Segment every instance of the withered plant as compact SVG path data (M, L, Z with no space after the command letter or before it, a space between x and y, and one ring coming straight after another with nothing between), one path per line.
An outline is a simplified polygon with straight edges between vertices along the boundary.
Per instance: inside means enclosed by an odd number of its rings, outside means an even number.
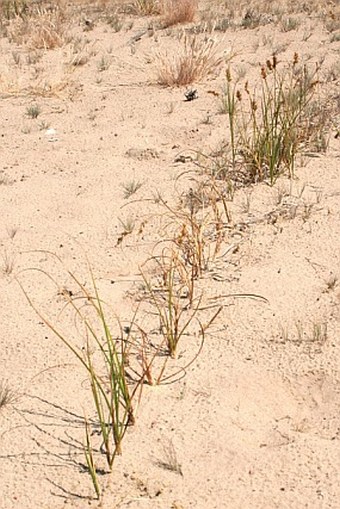
M65 37L67 32L68 24L65 6L60 2L53 4L52 8L47 8L44 3L14 2L17 6L15 9L20 11L20 15L15 15L8 25L7 30L9 38L13 41L19 44L25 44L31 49L51 49L62 46L65 42Z
M179 259L185 268L186 273L190 275L190 280L193 281L202 276L209 267L209 263L215 259L219 251L225 236L225 226L230 220L228 209L224 192L213 178L209 178L202 180L198 180L195 185L182 195L180 205L172 207L167 203L161 201L168 221L167 225L170 233L171 242L175 247Z
M160 1L158 0L133 0L130 5L130 9L133 13L145 16L159 14L160 12Z
M168 253L164 252L158 257L152 259L156 263L157 269L156 273L157 277L156 281L148 278L142 269L141 273L147 292L148 299L154 309L155 315L159 321L159 330L162 338L165 350L172 358L176 358L178 344L181 339L193 321L198 311L201 301L201 296L193 300L192 288L188 287L188 283L192 279L183 280L183 275L182 266L174 250Z
M199 332L202 338L202 347L205 333L222 309L217 310L207 324L203 325L198 318L198 315L204 294L193 295L194 288L190 285L195 283L190 274L186 276L182 273L186 269L180 260L174 247L168 247L160 256L156 256L151 259L156 265L156 276L149 279L143 269L141 273L146 291L146 298L152 306L152 313L159 322L158 328L160 337L158 352L169 356L173 359L178 358L178 346L186 334L192 334L192 327L196 321L199 327ZM143 372L148 374L150 380L151 373L149 367L153 362L154 358L143 366ZM165 367L165 362L158 377L158 381L162 379ZM184 371L197 357L198 353L186 367L180 369Z
M0 18L5 18L3 19L9 20L18 17L23 17L28 9L28 2L24 0L2 0L0 3Z
M163 0L161 5L162 19L162 24L164 27L168 27L179 24L192 22L194 20L197 9L197 0Z
M171 86L185 86L203 79L217 72L224 60L219 49L215 39L211 38L203 38L183 32L179 39L179 47L172 52L159 52L155 57L157 80L160 85Z

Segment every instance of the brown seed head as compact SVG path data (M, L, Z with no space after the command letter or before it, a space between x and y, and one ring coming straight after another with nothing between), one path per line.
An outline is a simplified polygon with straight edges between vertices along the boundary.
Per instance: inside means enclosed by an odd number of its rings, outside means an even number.
M295 52L293 58L293 65L296 65L298 62L298 56L297 52Z
M229 66L226 71L226 78L228 82L231 82L232 78L231 77L231 72Z
M276 69L278 62L276 55L277 54L273 54L272 61L272 65L273 69Z
M236 99L237 97L238 101L241 101L242 100L242 96L240 91L238 89L236 93Z
M267 67L271 72L273 68L271 61L268 59L266 62Z
M264 66L261 66L261 75L264 80L266 79L267 75L266 70Z

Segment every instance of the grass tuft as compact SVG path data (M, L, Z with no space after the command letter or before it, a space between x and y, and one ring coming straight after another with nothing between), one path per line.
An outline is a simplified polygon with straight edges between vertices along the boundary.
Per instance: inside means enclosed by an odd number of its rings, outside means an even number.
M100 297L96 282L90 268L93 294L81 283L73 273L67 271L69 276L78 289L78 296L74 297L70 292L58 292L65 297L68 306L74 311L78 325L77 332L82 335L77 343L45 317L33 303L21 284L19 283L28 301L41 319L73 354L86 371L89 379L96 416L95 425L99 430L102 443L100 450L104 454L108 468L111 470L116 456L122 454L122 442L128 426L134 424L135 420L133 400L143 380L143 374L132 386L127 372L129 363L128 359L131 341L130 332L134 329L135 313L128 327L123 327L118 318L114 317L115 325L111 323L113 317L106 311L106 306ZM97 483L93 449L90 439L91 434L90 425L85 418L86 445L84 451L87 463L96 493L100 495ZM38 270L51 280L58 288L58 285L50 275Z
M160 85L171 86L185 86L201 80L216 73L220 67L224 60L218 49L215 39L212 38L202 39L195 35L182 33L180 40L180 47L172 55L167 53L160 53L156 55L157 75L157 80Z
M52 49L60 47L64 44L67 30L66 16L64 11L61 8L61 4L57 4L51 11L41 7L25 10L21 16L16 16L11 22L8 27L8 35L11 41L20 44L26 44L31 50L44 49Z
M13 272L15 265L15 260L13 256L9 254L8 253L6 250L2 256L2 259L3 261L1 269L4 275L10 276L9 275Z
M3 379L1 380L0 381L0 410L1 410L5 407L11 404L15 401L16 397L16 395L14 391L8 386L8 381Z
M122 185L124 193L124 199L128 199L129 198L133 195L142 187L143 183L139 181L133 180L130 181Z
M315 139L319 137L318 144L320 149L325 148L325 140L320 137L325 130L327 119L322 114L322 108L318 108L315 99L318 83L319 65L311 69L299 63L299 56L295 53L291 62L288 66L281 69L276 54L260 68L261 84L259 93L257 89L251 91L247 81L243 87L233 80L230 68L227 69L225 94L223 98L224 110L228 115L230 138L231 161L234 169L242 165L246 170L246 179L250 182L256 182L266 180L273 184L281 173L287 172L290 177L294 175L296 155Z
M162 24L164 28L179 24L192 22L194 20L197 9L197 0L163 0L162 7Z
M134 0L130 7L131 7L132 12L135 14L143 15L144 16L155 15L160 13L160 4L159 0Z
M164 459L160 460L157 460L156 464L161 468L177 474L183 476L181 465L178 460L176 451L172 441L169 441L168 445L163 447L164 455Z
M4 18L4 19L8 20L19 17L23 17L27 11L28 7L28 3L24 0L2 0L0 3L0 18Z
M160 277L158 282L155 286L145 275L143 271L141 272L147 291L149 299L159 320L159 329L164 341L167 353L173 358L177 358L177 351L178 345L182 337L186 332L196 315L201 301L201 297L196 301L191 311L189 311L189 303L188 299L190 292L182 278L181 270L181 266L177 264L177 256L169 256L165 255L154 259L159 267Z
M35 119L40 115L41 111L41 109L39 105L37 104L32 104L26 108L26 114L29 118L34 119Z

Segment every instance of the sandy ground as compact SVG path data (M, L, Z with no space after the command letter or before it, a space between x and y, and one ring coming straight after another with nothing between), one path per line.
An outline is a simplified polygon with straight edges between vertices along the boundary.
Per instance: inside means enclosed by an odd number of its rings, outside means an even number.
M156 387L144 386L135 426L129 428L123 444L123 455L115 460L112 474L100 477L104 492L100 503L94 499L92 483L83 463L84 415L94 415L86 373L63 344L32 310L19 286L17 278L40 310L56 322L65 303L58 289L38 269L53 276L60 287L77 292L64 267L75 272L83 284L90 285L87 257L93 270L101 296L124 321L132 316L140 283L139 266L147 260L163 233L160 209L151 201L157 192L174 205L180 193L191 185L189 178L177 179L184 170L198 171L190 158L178 162L177 156L195 150L210 153L223 141L227 127L226 115L220 115L220 97L224 80L225 64L216 76L196 84L198 100L184 101L185 87L167 88L157 86L152 55L160 49L176 47L176 28L148 33L134 43L133 38L148 26L149 18L127 17L134 25L116 32L98 20L92 30L83 32L83 25L73 27L73 35L86 39L86 64L72 67L72 43L44 53L35 70L26 63L27 48L0 39L1 90L0 245L1 377L15 393L16 400L0 409L0 509L53 509L73 507L180 509L195 508L284 508L337 509L340 501L339 339L340 329L340 217L339 140L331 130L327 153L299 159L295 179L280 178L272 188L265 183L237 191L229 205L232 221L223 246L199 284L206 298L229 294L256 294L268 300L252 298L222 298L223 310L209 330L202 352L179 382ZM280 59L289 61L295 51L314 62L322 58L325 71L337 68L340 46L315 17L307 17L297 29L286 32L271 24L251 30L235 29L215 33L221 53L235 53L231 64L252 78L260 63L280 47ZM200 344L195 334L183 338L179 354L188 359ZM123 186L134 179L143 185L130 199L125 199ZM121 240L122 223L132 219L137 223L134 232ZM33 104L42 110L36 120L27 117L27 108ZM50 88L50 96L37 95L38 85ZM334 90L339 84L339 74L328 77ZM212 316L208 310L200 315L203 321ZM13 53L20 55L20 64L15 64ZM98 70L103 58L108 68ZM63 263L58 263L51 253L57 254ZM65 326L73 327L68 315Z

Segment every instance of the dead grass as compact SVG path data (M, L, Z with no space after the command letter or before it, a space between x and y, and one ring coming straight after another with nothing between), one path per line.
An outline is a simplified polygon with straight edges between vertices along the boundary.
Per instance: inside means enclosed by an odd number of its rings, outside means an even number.
M67 98L73 100L78 94L80 89L67 75L61 79L54 82L47 80L40 80L36 82L29 83L25 86L16 80L6 76L4 77L0 77L0 97L52 97ZM11 182L7 179L6 183L8 184Z
M2 0L0 3L0 18L2 19L9 20L16 17L24 15L27 10L28 6L26 1L22 0Z
M283 29L287 31L295 29L300 20L291 17L299 14L313 18L318 18L329 32L333 32L338 29L340 17L340 6L338 1L334 2L326 0L315 0L294 2L291 0L240 0L236 2L233 0L227 0L223 2L219 0L211 0L201 15L201 22L208 24L214 30L221 30L225 31L227 28L240 26L246 29L253 29L259 26L270 24L283 24Z
M135 0L130 4L128 6L128 11L130 11L134 14L146 16L160 14L160 4L158 0Z
M63 46L67 32L67 23L64 12L58 8L51 12L43 10L39 11L31 16L19 17L13 20L8 27L7 31L9 39L13 42L24 45L33 50L42 49L52 49Z
M158 53L156 56L157 80L160 85L171 86L185 86L201 80L204 78L217 72L224 60L216 44L216 40L212 38L202 39L195 35L183 34L180 38L180 47L170 54L168 52L164 53Z
M197 9L197 0L163 0L162 8L162 12L163 18L162 24L165 28L168 27L179 24L192 22L194 20Z

